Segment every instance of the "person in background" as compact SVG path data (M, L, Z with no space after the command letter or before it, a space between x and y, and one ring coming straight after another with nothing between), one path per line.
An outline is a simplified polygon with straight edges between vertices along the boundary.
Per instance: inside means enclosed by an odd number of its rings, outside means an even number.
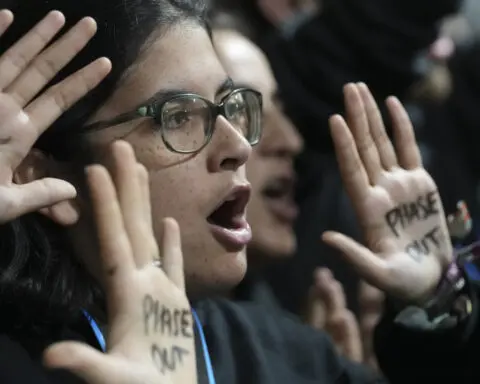
M289 257L294 257L296 249L296 238L293 227L298 211L294 197L296 174L294 167L294 159L302 150L303 142L296 129L283 112L281 98L267 59L260 49L252 42L231 28L233 23L224 16L218 14L213 23L214 46L224 67L237 86L247 86L258 90L263 96L263 133L261 142L255 147L246 166L248 178L252 185L252 198L246 210L252 230L252 240L247 249L249 267L247 275L239 286L235 289L232 299L255 302L272 309L280 308L268 286L262 278L262 271L271 264ZM320 271L316 275L307 310L307 323L318 329L325 329L332 337L342 354L354 361L362 361L363 354L358 325L355 316L346 306L343 291L339 283L330 277L328 271ZM373 335L370 331L368 344L373 342Z
M297 257L269 269L266 276L282 306L297 314L304 309L304 301L311 284L311 271L320 266L331 269L344 286L349 307L356 313L360 310L358 280L354 272L343 263L337 252L318 241L319 232L328 228L335 228L358 239L362 237L340 179L327 124L330 115L343 110L342 99L342 86L349 81L365 81L379 100L393 93L403 100L412 95L414 85L428 73L431 66L426 58L438 35L438 26L445 17L456 12L461 4L460 0L442 0L433 7L429 1L402 1L386 2L377 0L357 1L321 1L316 12L304 11L294 2L281 0L241 1L230 0L218 5L226 9L231 8L250 25L249 35L266 53L282 94L286 112L299 130L306 143L305 149L297 161L298 181L297 192L300 214L296 224L298 247ZM291 19L275 20L269 17L269 10L290 7L290 14L299 15ZM455 200L453 207L447 204L448 213L454 208L457 201L463 199L472 204L464 195L465 188L453 187ZM419 136L422 149L425 141Z
M294 196L296 180L296 173L294 169L294 161L303 148L303 141L295 128L282 111L282 101L274 78L266 58L259 48L235 31L218 27L213 23L214 46L221 62L236 85L254 88L262 94L263 106L263 132L261 141L254 150L246 166L247 177L252 185L252 193L251 200L247 208L247 212L252 231L252 240L247 249L248 253L249 267L248 273L241 286L236 289L235 298L262 302L266 305L274 304L274 297L268 293L268 287L264 285L261 276L263 269L271 264L294 255L296 248L296 238L293 227L298 211Z
M213 29L215 47L221 61L235 83L252 87L262 93L264 103L263 123L264 127L262 140L255 148L247 164L247 176L252 184L252 200L247 209L249 219L252 229L253 238L248 248L249 269L246 277L236 289L233 298L237 300L255 301L270 307L279 307L278 302L262 275L274 264L295 256L296 247L296 236L293 229L298 210L295 200L295 184L297 177L294 167L294 159L301 153L303 142L297 130L285 114L282 99L266 56L255 44L238 31L245 31L246 26L241 27L241 20L230 13L218 12L213 8L210 17ZM365 346L365 356L371 356L373 352L373 329L381 314L381 294L373 288L362 282L359 292L359 300L361 308L358 314L358 322L353 313L348 309L343 288L337 289L338 282L329 278L329 272L311 272L315 276L305 305L303 317L307 323L319 329L335 330L330 332L337 344L348 344L340 350L355 351L346 355L357 362L362 360L356 351ZM363 342L359 338L359 322L362 330Z

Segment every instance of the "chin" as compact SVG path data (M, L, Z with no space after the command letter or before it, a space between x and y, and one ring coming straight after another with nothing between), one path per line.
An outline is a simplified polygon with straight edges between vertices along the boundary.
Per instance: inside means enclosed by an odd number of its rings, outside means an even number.
M239 284L243 279L246 273L247 268L246 251L244 250L234 253L225 253L216 257L212 261L203 259L205 264L197 268L193 268L193 272L186 272L186 284L187 294L190 299L200 299L214 296L223 295L229 292Z
M261 235L254 237L248 249L250 259L253 257L260 257L266 261L270 260L270 261L286 259L293 257L297 249L296 238L293 234L279 233L275 235L269 234Z

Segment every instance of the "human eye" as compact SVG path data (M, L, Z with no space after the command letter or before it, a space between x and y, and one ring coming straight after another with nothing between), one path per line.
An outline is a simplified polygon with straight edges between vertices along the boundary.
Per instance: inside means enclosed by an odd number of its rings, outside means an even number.
M190 122L192 118L191 114L189 110L176 110L172 111L169 111L168 114L166 121L167 128L173 130L180 129L186 124Z
M243 116L246 109L246 104L244 98L240 94L233 97L229 101L226 106L228 117L231 119L235 119Z

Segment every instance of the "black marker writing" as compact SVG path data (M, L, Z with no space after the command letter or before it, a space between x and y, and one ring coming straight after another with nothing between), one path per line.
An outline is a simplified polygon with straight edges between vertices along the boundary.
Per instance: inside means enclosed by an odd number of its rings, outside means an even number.
M398 226L404 229L409 225L416 221L422 221L427 219L433 215L438 214L437 201L436 192L430 192L425 195L419 197L416 201L399 205L388 212L386 214L385 218L389 227L396 237L399 237Z
M175 371L178 365L182 365L184 357L189 354L188 350L179 346L174 345L168 348L160 347L154 343L151 348L151 356L153 361L161 373L163 374L167 371Z
M173 309L166 306L162 305L150 295L146 295L143 301L143 308L144 320L145 334L148 335L151 333L159 333L171 336L181 336L189 338L193 337L190 326L191 322L191 312L187 309Z
M441 239L439 235L440 227L436 226L430 231L424 235L422 239L413 241L405 247L405 252L409 254L413 259L419 262L422 256L428 256L431 252L432 246L439 248L441 244Z

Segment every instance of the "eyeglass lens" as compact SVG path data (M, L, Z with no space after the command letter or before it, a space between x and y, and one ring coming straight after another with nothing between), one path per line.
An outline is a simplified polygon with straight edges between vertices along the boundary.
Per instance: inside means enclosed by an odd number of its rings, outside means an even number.
M188 95L180 96L165 103L160 113L163 127L162 134L165 141L175 150L183 152L193 152L200 149L210 137L213 127L213 112L208 102L201 98ZM225 118L240 132L244 135L251 144L257 144L260 127L261 107L257 95L250 91L233 92L224 102L224 110Z

